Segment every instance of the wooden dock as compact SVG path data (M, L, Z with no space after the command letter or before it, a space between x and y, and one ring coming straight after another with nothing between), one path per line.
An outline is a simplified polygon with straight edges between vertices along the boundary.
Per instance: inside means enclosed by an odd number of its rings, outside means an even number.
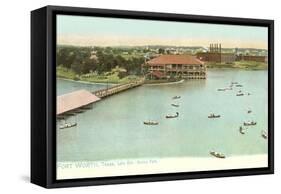
M94 91L91 93L100 98L103 98L116 94L127 90L133 88L140 86L144 83L144 79L142 79L140 80L124 84L118 85L108 88L95 91Z
M79 113L81 108L86 107L104 98L121 92L140 86L144 83L144 79L124 84L118 85L104 89L99 90L91 92L89 91L84 90L80 90L66 94L57 97L57 118L61 117L64 118L65 116L73 114L74 115ZM83 112L85 111L80 111Z

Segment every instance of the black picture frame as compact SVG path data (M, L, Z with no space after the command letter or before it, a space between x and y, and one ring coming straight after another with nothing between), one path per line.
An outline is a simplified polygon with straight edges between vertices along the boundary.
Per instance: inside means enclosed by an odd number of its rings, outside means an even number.
M48 188L114 184L143 182L162 181L190 179L237 176L267 174L274 174L274 20L269 20L223 17L177 14L130 11L102 9L84 8L53 6L47 6L31 12L31 182L38 185ZM96 16L122 18L175 21L204 23L219 24L225 24L268 27L268 101L268 126L268 157L268 168L259 168L228 170L176 173L127 176L76 179L64 180L56 180L56 121L55 117L56 107L56 74L55 70L56 59L56 14L87 16Z

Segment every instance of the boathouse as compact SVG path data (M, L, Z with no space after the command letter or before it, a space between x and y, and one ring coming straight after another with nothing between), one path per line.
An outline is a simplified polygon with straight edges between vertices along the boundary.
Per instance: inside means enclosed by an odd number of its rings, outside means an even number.
M147 77L151 79L164 79L175 78L196 79L206 79L206 68L205 64L194 56L188 55L161 55L146 62L143 66L143 68L146 68L148 72Z
M58 116L69 113L76 110L77 109L82 108L86 106L90 105L95 102L100 100L100 98L88 91L84 90L79 90L74 92L73 92L62 95L57 97L57 116Z

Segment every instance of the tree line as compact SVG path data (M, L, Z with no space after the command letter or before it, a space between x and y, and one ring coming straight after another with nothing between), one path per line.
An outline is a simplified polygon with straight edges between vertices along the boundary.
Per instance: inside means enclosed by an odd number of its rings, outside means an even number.
M61 46L60 45L57 49L56 62L57 66L62 66L72 70L76 73L80 75L85 74L95 71L100 74L107 72L111 72L110 71L117 66L126 69L128 74L139 75L141 72L141 66L144 62L144 57L131 57L126 59L119 54L115 54L111 52L110 47L103 48L101 47L93 49L94 48L88 47ZM95 50L95 54L91 53Z

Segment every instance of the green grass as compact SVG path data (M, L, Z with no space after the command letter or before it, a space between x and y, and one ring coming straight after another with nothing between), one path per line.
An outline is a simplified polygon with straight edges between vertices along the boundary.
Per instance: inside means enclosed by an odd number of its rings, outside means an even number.
M56 74L57 72L57 77L62 78L68 79L72 79L74 80L76 76L76 73L73 71L64 67L60 66L58 66L57 69Z
M128 83L132 81L138 80L140 77L132 75L127 76L120 79L118 75L120 73L116 72L113 72L115 73L109 72L103 74L105 75L92 75L88 77L82 76L84 75L79 76L74 72L73 71L63 67L57 67L57 77L60 78L75 80L79 80L88 82L97 83L112 83L119 84Z
M263 62L247 61L236 61L234 62L229 64L227 63L206 63L208 68L236 68L248 70L263 70L268 68L268 66L267 64Z

